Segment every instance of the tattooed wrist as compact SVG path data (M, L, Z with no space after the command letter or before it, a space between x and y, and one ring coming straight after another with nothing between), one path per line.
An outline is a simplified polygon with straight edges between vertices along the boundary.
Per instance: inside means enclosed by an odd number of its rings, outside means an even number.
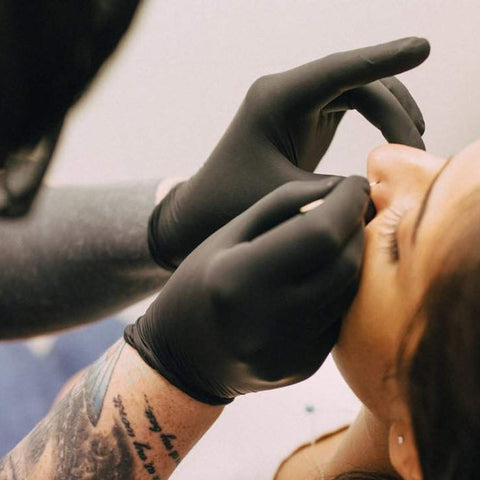
M36 427L10 454L0 461L0 480L22 480L38 478L60 480L121 480L126 479L165 480L182 459L180 452L186 452L217 417L221 409L199 403L178 390L144 364L136 352L121 340L87 370L53 407L51 411ZM176 426L181 426L182 438L178 438Z

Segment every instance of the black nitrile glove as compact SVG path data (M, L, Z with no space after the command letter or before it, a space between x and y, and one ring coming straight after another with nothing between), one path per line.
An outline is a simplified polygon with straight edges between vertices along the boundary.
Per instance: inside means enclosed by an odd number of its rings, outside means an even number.
M350 304L357 286L363 248L363 220L369 197L369 185L363 177L350 177L346 179L317 179L313 181L291 182L278 188L219 230L204 242L180 265L144 316L125 330L125 340L135 348L146 362L172 383L192 397L209 404L224 404L241 394L280 387L298 382L312 375L321 365L336 341L341 317ZM299 208L326 195L324 203L305 214L299 214Z
M235 118L206 163L195 176L171 191L152 214L149 231L149 244L152 255L162 267L175 268L203 240L265 195L286 182L319 178L313 172L329 146L341 119L348 109L356 109L375 126L380 129L388 141L424 148L421 136L424 130L423 118L415 102L404 85L391 75L413 68L424 61L429 53L429 44L425 39L408 38L376 46L339 53L285 72L260 78L251 87Z

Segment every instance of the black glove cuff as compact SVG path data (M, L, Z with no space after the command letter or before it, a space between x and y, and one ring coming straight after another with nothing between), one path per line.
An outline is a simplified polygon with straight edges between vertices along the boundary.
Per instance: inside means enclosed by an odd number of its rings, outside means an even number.
M124 331L124 339L131 347L135 349L146 363L155 370L170 383L191 397L203 403L215 406L226 405L232 402L234 398L224 398L211 395L187 384L167 366L163 365L149 346L143 341L136 324L131 324L126 327Z
M151 215L149 220L147 232L148 236L148 245L151 256L158 265L164 269L171 271L175 271L178 266L172 259L175 255L171 248L168 247L169 243L165 237L168 236L168 230L172 221L169 215L165 215L165 210L168 210L172 198L177 190L184 182L182 182L172 188L165 198L156 206ZM160 222L162 223L162 228L158 227Z

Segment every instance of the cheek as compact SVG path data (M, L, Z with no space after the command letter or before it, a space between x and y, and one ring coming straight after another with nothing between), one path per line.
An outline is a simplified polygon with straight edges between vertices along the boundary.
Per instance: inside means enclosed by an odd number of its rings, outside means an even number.
M367 245L360 289L354 302L343 323L340 338L333 355L338 368L351 388L363 403L379 416L385 416L389 413L383 410L388 403L387 398L385 376L394 363L400 337L399 333L403 327L403 323L399 317L399 303L398 294L399 290L396 286L395 268L382 261L381 256L375 252L376 246L373 238L368 238L374 234L370 233L367 237Z
M338 343L333 352L333 357L338 369L349 386L362 403L379 418L388 419L390 413L389 408L390 392L388 388L387 376L392 373L392 368L395 364L397 350L399 344L398 339L394 333L397 321L390 313L387 317L382 310L381 302L370 303L366 304L364 299L360 298L345 320Z
M361 285L357 296L344 321L341 336L349 344L349 348L365 361L374 361L386 365L391 359L392 349L399 323L398 313L399 303L397 296L398 292L394 270L387 264L379 259L380 255L365 257L365 263L363 268Z

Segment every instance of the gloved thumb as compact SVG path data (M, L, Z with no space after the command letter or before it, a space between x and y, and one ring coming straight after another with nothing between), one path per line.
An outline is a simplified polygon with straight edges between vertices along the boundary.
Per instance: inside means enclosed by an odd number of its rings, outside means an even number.
M328 177L323 176L317 180L301 181L294 181L286 183L264 197L234 220L236 223L235 233L237 242L244 241L249 241L296 215L299 213L301 208L328 195L338 184L343 178L335 176Z

